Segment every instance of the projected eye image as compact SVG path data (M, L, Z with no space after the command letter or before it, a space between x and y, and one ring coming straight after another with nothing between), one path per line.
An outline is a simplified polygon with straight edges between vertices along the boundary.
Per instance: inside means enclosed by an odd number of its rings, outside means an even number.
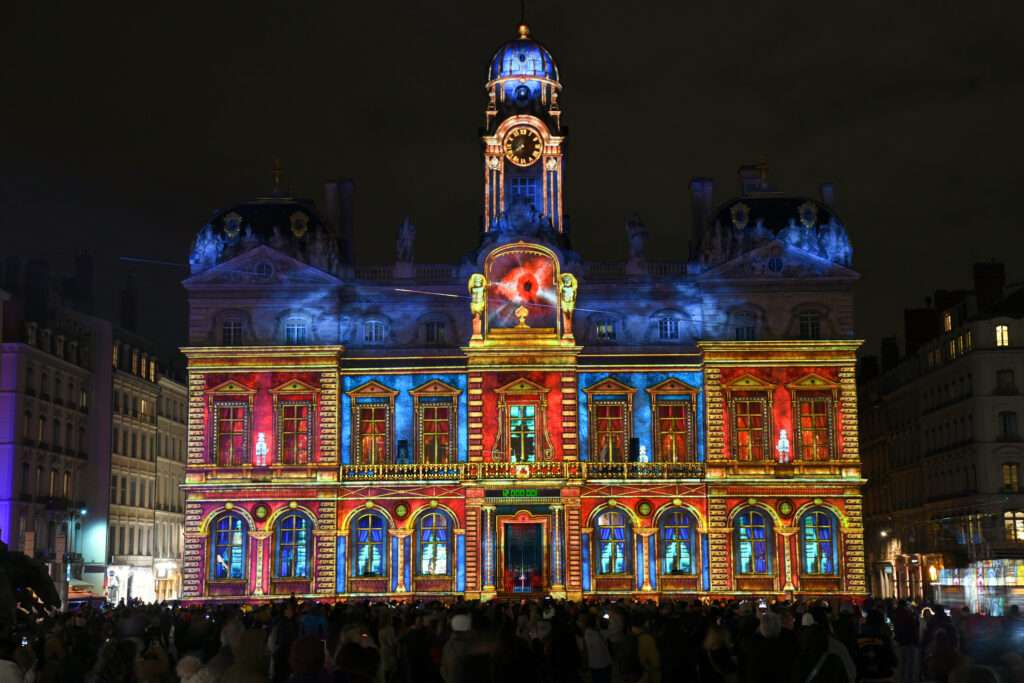
M555 271L550 257L536 253L516 251L500 255L492 263L488 280L490 284L488 301L489 325L496 328L515 327L520 323L516 311L522 306L528 311L524 321L530 328L554 328L556 319L557 291L555 284Z

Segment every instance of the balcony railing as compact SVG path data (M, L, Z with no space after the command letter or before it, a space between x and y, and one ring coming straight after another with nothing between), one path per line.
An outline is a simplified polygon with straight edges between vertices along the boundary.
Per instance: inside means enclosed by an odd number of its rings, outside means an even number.
M705 463L693 462L644 463L621 463L552 461L548 462L514 463L504 462L471 462L448 464L405 464L341 465L341 477L343 481L439 481L506 480L547 480L558 479L629 480L696 479L703 478L705 474Z

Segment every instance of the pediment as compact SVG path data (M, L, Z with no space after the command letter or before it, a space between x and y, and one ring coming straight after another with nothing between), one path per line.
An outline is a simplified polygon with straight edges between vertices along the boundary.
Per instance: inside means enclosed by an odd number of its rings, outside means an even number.
M652 395L663 394L694 394L698 392L697 388L676 378L669 378L662 382L646 389L647 392Z
M222 285L258 286L263 287L298 285L315 286L338 285L342 282L334 276L266 245L259 245L229 260L190 277L182 283L187 288Z
M409 391L411 395L419 397L428 396L455 396L461 393L459 389L444 382L435 379L427 382Z
M583 389L586 394L622 394L631 395L635 393L636 389L619 381L609 377Z
M839 385L834 381L815 373L811 373L802 377L796 381L787 385L787 388L794 390L801 390L808 391L836 389Z
M302 394L312 394L319 393L320 389L298 379L291 379L282 384L270 389L269 392L273 395Z
M520 378L499 388L495 389L495 393L502 394L546 394L549 390L545 387L525 378Z
M256 393L256 390L240 383L234 380L228 380L209 389L207 393L211 395L251 395Z
M392 398L398 394L398 391L390 388L374 380L371 380L347 392L350 397L385 397Z
M729 391L769 391L774 389L775 385L750 374L744 374L722 385Z
M849 280L859 278L859 274L853 270L844 266L777 240L776 239L698 275L698 280L736 280L763 279L775 280L820 278Z

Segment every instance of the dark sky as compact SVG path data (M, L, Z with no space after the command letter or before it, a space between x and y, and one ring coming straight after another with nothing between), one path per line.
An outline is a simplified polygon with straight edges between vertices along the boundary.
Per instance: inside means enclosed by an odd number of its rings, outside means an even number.
M87 247L97 256L102 312L109 312L128 271L120 256L185 263L191 238L214 209L270 191L272 159L282 158L286 186L298 195L321 199L322 181L336 176L356 179L357 254L363 263L392 260L394 231L407 212L418 226L417 260L453 260L475 244L481 200L478 128L483 118L485 69L495 47L515 34L519 4L511 0L434 2L60 3L15 0L0 19L0 254L51 255L56 268L69 267L74 251ZM576 248L589 259L625 256L624 216L637 210L651 229L650 253L683 258L689 233L688 179L697 175L716 178L716 201L735 194L737 166L767 159L772 183L789 192L814 194L821 181L835 182L838 208L852 236L855 268L863 275L858 290L858 332L875 349L880 336L900 331L903 306L920 304L933 288L968 286L971 261L1005 258L1011 281L1024 280L1024 254L1020 234L1024 98L1019 33L1024 17L1020 2L763 2L614 2L533 0L527 22L558 60L564 86L562 102L571 137L566 194ZM185 341L184 268L134 265L143 300L142 330L171 346Z

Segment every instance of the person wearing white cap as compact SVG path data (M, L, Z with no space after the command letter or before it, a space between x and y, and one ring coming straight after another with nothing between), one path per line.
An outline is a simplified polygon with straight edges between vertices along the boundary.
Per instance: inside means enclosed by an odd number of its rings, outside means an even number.
M456 614L451 619L452 634L443 647L440 671L443 680L447 683L462 683L466 682L465 672L466 662L471 649L470 633L472 624L471 614Z

